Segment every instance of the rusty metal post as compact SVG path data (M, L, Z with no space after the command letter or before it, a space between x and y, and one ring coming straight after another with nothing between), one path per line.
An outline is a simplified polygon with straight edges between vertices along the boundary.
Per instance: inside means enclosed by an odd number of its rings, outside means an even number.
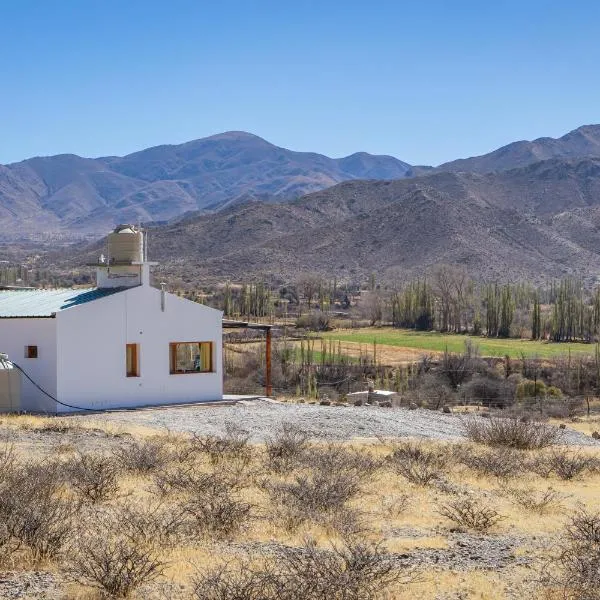
M265 392L266 396L269 397L272 395L271 368L271 327L266 328L266 369Z

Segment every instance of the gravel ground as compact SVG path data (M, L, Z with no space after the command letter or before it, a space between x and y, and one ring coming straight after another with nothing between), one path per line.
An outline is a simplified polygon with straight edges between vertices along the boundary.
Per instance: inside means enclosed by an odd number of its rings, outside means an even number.
M284 404L262 399L241 402L231 405L191 405L108 412L91 416L75 416L70 418L104 421L117 424L141 426L177 432L192 432L202 434L223 433L226 423L235 423L250 432L254 442L262 441L276 430L282 422L291 422L311 432L315 439L344 440L356 438L391 437L420 437L444 440L462 439L462 416L421 409L414 410L386 408L370 406L354 407L328 406L301 404ZM571 445L600 445L597 440L567 428L564 433L564 443Z
M50 600L56 600L64 597L60 588L60 582L53 573L38 571L14 571L0 573L0 598L8 600L16 599L23 600L45 599Z

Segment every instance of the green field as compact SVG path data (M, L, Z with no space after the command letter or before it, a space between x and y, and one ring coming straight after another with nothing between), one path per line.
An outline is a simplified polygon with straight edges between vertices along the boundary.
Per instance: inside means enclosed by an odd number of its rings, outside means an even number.
M419 332L411 330L388 328L363 328L354 330L350 329L338 330L324 333L323 338L363 344L373 344L374 340L378 344L402 348L421 349L425 351L438 351L463 352L465 347L465 341L469 339L478 346L482 356L503 356L507 355L513 358L519 358L523 354L528 357L551 358L573 354L584 355L593 355L596 347L592 344L578 343L557 343L516 339L501 339L432 332Z

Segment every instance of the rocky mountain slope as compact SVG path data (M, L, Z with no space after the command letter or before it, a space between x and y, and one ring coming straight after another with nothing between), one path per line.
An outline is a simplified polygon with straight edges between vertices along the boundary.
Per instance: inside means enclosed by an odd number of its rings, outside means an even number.
M600 157L600 125L586 125L578 128L557 139L546 137L537 139L533 141L517 141L487 154L480 156L457 160L440 165L437 170L448 171L456 171L484 173L521 167L540 161L555 158Z
M551 160L499 173L441 173L395 181L349 181L285 204L251 203L227 209L216 214L196 216L150 230L150 255L163 264L157 272L192 280L243 280L264 276L284 282L294 279L302 271L316 271L325 275L362 280L374 271L389 280L422 274L435 264L446 262L464 265L472 275L488 279L509 279L532 278L540 281L573 273L590 282L600 275L600 159ZM102 250L102 242L81 250L92 259Z
M396 179L412 175L411 166L392 157L359 153L340 159L333 159L316 153L296 152L275 146L256 136L242 132L229 132L179 145L159 146L126 156L91 159L68 155L35 158L0 167L0 227L5 237L52 231L103 233L119 222L166 221L190 212L221 209L225 206L256 198L274 201L287 201L346 180L357 179Z
M519 142L485 156L459 161L431 170L411 167L392 158L358 154L336 160L315 154L290 152L248 134L233 132L177 146L156 147L122 158L84 159L73 156L40 158L0 168L0 224L28 214L36 227L72 227L72 232L106 230L117 221L164 220L150 228L150 255L163 263L163 273L187 279L240 280L264 276L286 282L302 271L316 271L341 278L363 278L374 271L389 279L421 274L440 261L464 265L474 275L489 279L552 278L574 273L590 283L600 276L600 126L585 126L557 140L545 138L531 142ZM48 263L74 266L99 255L103 244L97 241L46 256ZM307 190L318 190L294 200L289 199Z

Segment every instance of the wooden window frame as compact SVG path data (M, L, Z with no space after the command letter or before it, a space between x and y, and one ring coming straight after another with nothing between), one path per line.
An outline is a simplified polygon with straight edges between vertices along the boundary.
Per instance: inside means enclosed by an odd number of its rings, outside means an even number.
M139 344L135 343L126 343L126 377L140 377L140 372L139 349ZM132 351L132 360L134 367L134 371L128 371L127 364L128 352L131 347Z
M216 372L214 368L215 364L214 357L214 341L181 341L177 342L169 342L169 371L171 375L185 375L192 374L196 375L205 374L213 374ZM197 370L185 371L179 371L175 370L177 362L177 346L184 344L197 344L199 345L208 344L210 348L209 357L210 355L210 368L207 370L195 371Z
M37 359L39 356L39 350L37 345L26 345L25 348L25 355L24 353L25 358L30 359Z

